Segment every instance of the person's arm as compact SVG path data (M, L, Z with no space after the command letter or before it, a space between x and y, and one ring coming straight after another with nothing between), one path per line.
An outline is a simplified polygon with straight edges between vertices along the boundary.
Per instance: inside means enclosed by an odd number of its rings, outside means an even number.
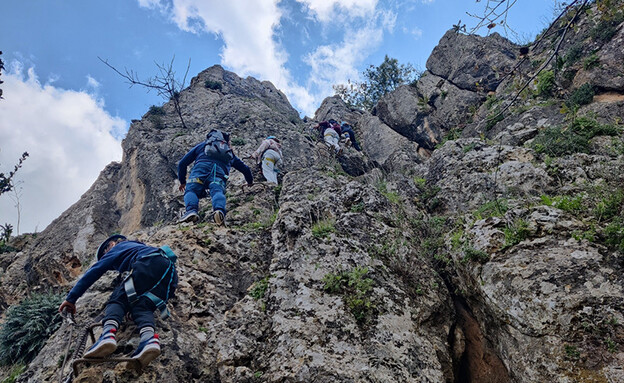
M251 171L247 165L241 160L237 157L235 155L232 164L232 166L243 174L248 185L252 185L253 183L253 175Z
M186 184L187 167L195 160L198 155L199 149L203 143L200 143L188 152L180 161L178 165L178 180L182 186Z
M258 159L259 159L259 157L265 150L269 145L269 141L268 140L264 140L258 148L252 155L253 158Z
M86 291L90 287L108 270L114 270L115 261L116 259L115 254L109 254L113 252L114 248L106 254L87 271L70 291L66 297L66 301L74 305L76 302Z

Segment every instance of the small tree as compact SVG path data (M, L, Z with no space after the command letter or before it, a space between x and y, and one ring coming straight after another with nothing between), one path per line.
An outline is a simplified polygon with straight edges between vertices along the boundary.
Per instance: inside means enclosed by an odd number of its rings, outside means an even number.
M14 169L7 174L0 172L0 195L1 195L12 190L14 186L12 182L12 179L17 171L21 167L23 162L29 155L27 152L24 152L19 160L17 165L15 165Z
M370 65L362 74L365 80L363 82L359 82L348 80L347 85L341 84L333 86L334 91L350 106L371 110L375 105L383 96L399 87L402 84L410 83L416 79L419 73L415 70L411 64L399 64L397 59L391 58L386 55L383 62L378 66Z
M150 90L156 90L157 94L167 101L173 101L175 110L184 128L186 127L182 114L181 105L179 101L180 92L184 89L188 72L190 68L190 58L182 81L176 80L176 74L173 67L175 55L168 65L155 63L158 69L159 74L145 80L139 79L138 74L132 70L124 69L123 73L103 59L99 57L97 58L126 80L131 86L136 85L140 85Z

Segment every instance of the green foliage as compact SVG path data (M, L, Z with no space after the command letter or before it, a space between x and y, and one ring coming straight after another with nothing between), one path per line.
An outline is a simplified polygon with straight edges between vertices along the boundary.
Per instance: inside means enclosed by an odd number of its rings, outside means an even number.
M349 271L341 269L337 274L331 273L325 275L322 281L324 285L324 290L333 294L341 294L345 303L359 324L363 324L367 322L375 311L376 307L370 299L374 281L370 278L365 277L368 273L368 268L358 266Z
M599 59L595 52L585 59L583 63L583 67L585 70L589 70L598 66L599 64Z
M623 253L624 253L624 218L619 217L605 227L605 231L604 229L605 243L611 248L616 249Z
M574 91L568 98L566 104L569 108L573 108L579 106L585 105L591 103L595 94L592 84L586 83L581 86Z
M565 63L569 66L574 64L575 63L582 57L583 51L582 45L577 43L577 44L572 45L566 54L565 53L564 59Z
M63 300L63 296L54 294L34 294L17 305L10 307L7 311L5 320L0 330L0 364L6 365L18 363L28 363L36 356L47 340L59 327L61 323L61 318L57 308Z
M537 79L537 95L546 98L551 97L555 88L555 76L553 71L543 71L538 74Z
M205 87L212 90L221 90L222 88L222 83L218 81L210 80L206 80L204 84Z
M429 212L432 212L441 205L441 201L436 197L441 187L433 186L431 185L421 178L417 178L414 180L416 184L421 193L419 197L418 204Z
M567 345L564 346L564 347L566 358L566 359L573 360L578 360L580 357L580 353L575 346Z
M504 229L505 241L505 248L514 246L524 240L528 238L530 233L529 231L527 222L523 220L518 219Z
M256 300L258 300L263 299L268 289L269 278L270 280L271 276L269 275L258 281L254 283L253 287L249 290L249 295Z
M580 212L583 207L583 195L578 195L574 197L568 196L560 196L550 197L546 195L542 195L541 198L543 204L547 206L553 206L559 209L572 213L576 213Z
M504 119L503 113L493 112L486 117L486 124L485 129L486 131L490 131L496 124Z
M21 167L23 162L29 155L26 151L21 156L17 163L14 167L14 169L7 174L0 172L0 195L1 195L12 190L13 186L12 179L18 170Z
M11 369L8 376L3 380L2 379L2 383L14 383L16 382L18 377L26 370L26 365L19 363L15 365L11 368Z
M408 84L414 81L418 74L411 64L399 64L397 59L390 58L386 55L383 62L378 66L370 65L362 74L365 82L348 81L347 85L340 84L333 86L335 93L339 96L350 106L368 110L371 110L381 97L394 90L402 84Z
M2 230L2 233L0 233L0 254L7 252L15 251L16 249L8 245L8 243L11 237L11 235L13 231L13 225L7 223L3 225L0 225L0 229Z
M153 105L149 108L149 114L155 116L162 116L166 115L166 113L163 107L160 107Z
M363 202L362 202L355 204L350 207L350 212L352 212L356 213L361 212L365 210L365 206Z
M312 227L312 233L314 237L319 238L325 238L336 231L335 226L335 220L331 219L324 219L315 223Z
M242 146L246 144L246 141L242 138L237 137L232 139L231 138L231 142L232 146Z
M598 201L594 209L593 213L599 222L612 219L621 214L622 210L624 206L624 192L620 189L613 192L609 193Z
M566 127L548 127L539 132L532 143L532 147L536 152L545 154L552 157L556 157L576 153L587 153L589 150L589 141L594 137L600 135L607 135L611 136L619 134L619 130L616 126L599 124L596 120L584 116L575 119Z
M469 261L477 262L483 264L490 260L490 255L483 251L475 249L472 247L467 246L463 248L464 257L462 258L462 262L465 263Z
M473 211L473 215L477 220L486 219L492 217L501 217L507 212L509 208L507 199L500 199L496 200L487 202L480 207L474 212Z
M617 26L622 20L618 17L611 20L600 20L594 28L590 32L590 36L596 41L600 43L605 43L610 41L614 37L617 32Z
M396 204L400 203L400 197L398 193L394 191L391 191L387 190L387 184L385 181L381 181L383 182L378 183L377 187L381 194L388 199L391 203Z

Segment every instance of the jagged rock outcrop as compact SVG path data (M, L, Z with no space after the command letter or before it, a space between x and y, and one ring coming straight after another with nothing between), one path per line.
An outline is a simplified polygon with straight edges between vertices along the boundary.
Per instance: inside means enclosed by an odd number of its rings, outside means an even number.
M404 86L383 98L371 113L351 109L336 96L325 100L312 120L301 121L282 93L269 83L240 77L217 66L202 71L180 95L187 130L182 128L171 104L152 110L131 126L123 145L124 159L107 167L90 190L36 238L21 241L20 250L0 255L0 297L3 308L16 303L30 290L66 291L91 264L96 246L114 230L154 245L168 244L179 256L180 286L171 304L172 319L158 322L164 353L140 374L115 365L85 366L73 380L77 382L368 382L624 382L624 191L624 142L617 56L623 28L622 6L607 11L596 5L583 13L562 47L567 52L576 44L600 58L600 68L566 60L547 93L539 94L534 83L520 98L517 87L536 75L534 62L546 62L548 48L531 49L528 61L516 55L516 46L496 35L482 38L447 32L427 63L428 72L416 84ZM282 138L286 163L282 186L275 188L260 184L244 190L242 176L234 171L228 185L228 226L174 224L182 204L175 182L176 162L212 128L221 127L233 132L236 153L245 160L267 134ZM59 358L66 344L67 331L57 331L17 382L57 382ZM349 149L336 158L310 129L318 122L330 118L351 122L364 151ZM78 302L80 326L97 319L117 278L111 273L100 280ZM572 109L571 94L588 80L595 87L596 96ZM138 344L131 325L122 328L117 356L132 351ZM620 17L613 34L594 36L597 24ZM548 153L564 139L571 138L569 145ZM209 211L209 201L202 200L200 207Z

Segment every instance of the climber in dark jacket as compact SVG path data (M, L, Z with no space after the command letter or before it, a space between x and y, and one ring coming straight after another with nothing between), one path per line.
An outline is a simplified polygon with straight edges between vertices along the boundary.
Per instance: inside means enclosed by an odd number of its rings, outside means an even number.
M160 354L160 342L155 331L154 312L157 308L166 313L166 302L173 295L178 283L178 278L174 260L167 255L175 256L168 247L166 253L164 249L148 246L140 242L130 241L123 235L114 235L103 241L96 253L98 261L85 273L71 290L59 308L59 312L67 311L75 315L76 309L75 303L106 271L115 270L120 273L131 271L132 273L126 280L115 288L106 305L102 333L97 342L84 354L84 358L103 358L113 353L117 349L116 333L126 314L130 312L140 334L141 340L132 357L139 360L142 366L146 365Z
M341 133L344 134L348 134L349 141L357 151L361 151L362 150L359 144L356 140L355 135L355 133L352 128L348 123L344 122L342 122L341 127Z
M243 173L246 181L250 187L253 183L253 174L247 165L232 153L231 158L228 163L210 158L205 152L206 142L202 142L189 151L180 161L178 165L178 179L180 183L180 191L184 191L184 200L186 211L177 223L199 221L198 213L199 205L199 199L206 197L206 189L209 189L213 210L213 221L221 226L224 222L227 211L225 191L231 167ZM186 179L187 167L194 161L188 181ZM221 132L230 148L230 140L229 134Z

